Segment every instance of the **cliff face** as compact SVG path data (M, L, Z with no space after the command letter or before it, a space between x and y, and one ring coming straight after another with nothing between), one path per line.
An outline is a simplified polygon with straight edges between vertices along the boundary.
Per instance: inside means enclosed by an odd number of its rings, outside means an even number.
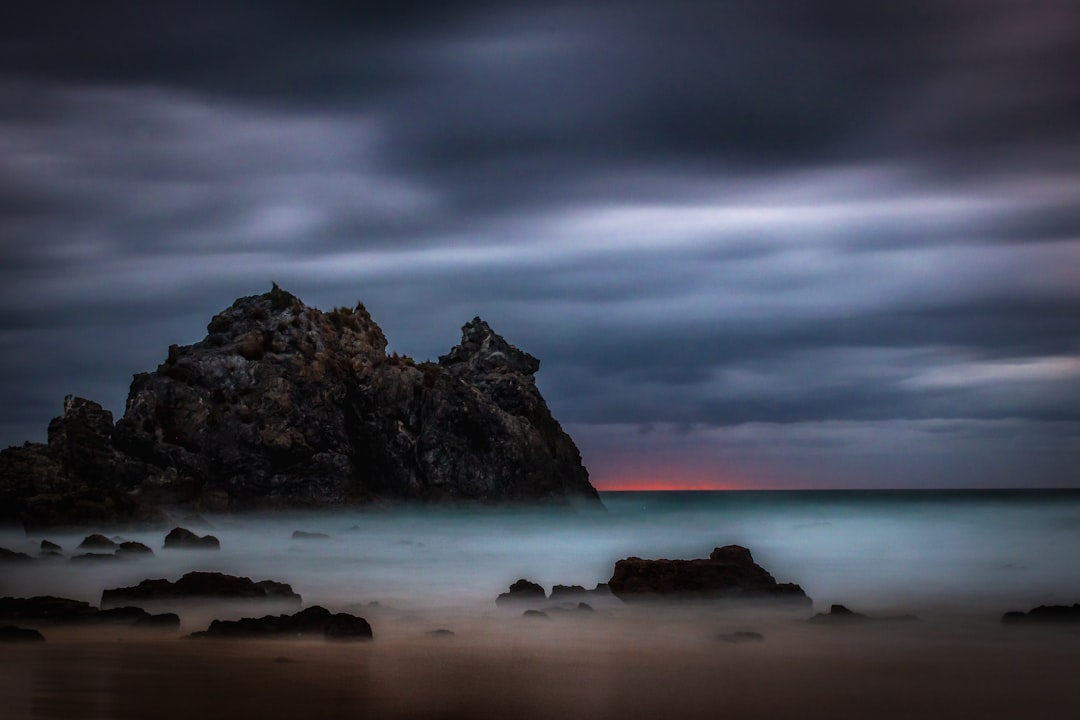
M215 510L360 504L382 498L422 501L533 502L600 504L575 445L552 416L534 383L539 360L507 343L478 317L464 326L462 342L435 364L386 355L386 338L362 306L322 313L276 287L265 295L241 298L211 320L205 340L190 346L172 346L158 370L134 377L123 417L114 426L109 412L86 400L68 399L63 417L52 421L47 445L29 444L0 453L0 494L15 505L25 525L83 524L97 515L110 522L150 519L161 504Z

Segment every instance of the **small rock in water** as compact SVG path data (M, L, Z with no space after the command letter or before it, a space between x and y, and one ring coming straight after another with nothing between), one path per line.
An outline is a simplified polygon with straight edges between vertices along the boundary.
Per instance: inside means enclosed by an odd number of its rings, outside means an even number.
M432 630L426 632L425 635L429 637L438 638L447 638L454 637L455 633L449 629L442 628L438 629Z
M1027 612L1013 611L1005 613L1000 621L1004 624L1043 624L1047 625L1066 624L1080 624L1080 602L1071 606L1063 605L1039 606Z
M114 553L97 553L91 552L72 556L70 559L71 562L111 562L123 559Z
M94 550L115 550L118 544L104 535L98 534L91 534L84 539L77 547L77 549Z
M537 610L525 610L521 616L525 618L538 619L550 619L549 615L545 612Z
M54 543L46 539L43 539L40 544L40 548L42 551L61 552L63 548L58 544Z
M154 554L151 548L142 543L134 541L125 541L118 546L116 553L120 555L134 556L139 555L148 555L152 556Z
M322 606L312 606L292 615L265 616L260 618L244 618L233 621L214 620L206 631L192 633L191 638L218 637L233 638L286 637L320 635L329 640L350 641L373 639L370 626L364 618L344 613L333 614Z
M717 639L724 642L736 644L758 642L763 642L765 638L762 634L751 631L737 631L718 635Z
M220 550L220 541L214 536L210 535L200 536L185 528L175 527L165 538L163 547L170 549L187 549Z
M0 642L41 642L45 640L44 636L36 629L21 628L16 626L2 626L0 629Z
M820 613L810 618L809 622L821 624L834 624L838 625L853 624L868 622L888 622L917 620L916 616L910 615L892 616L877 618L855 612L840 604L832 604L829 613Z
M546 601L547 597L543 587L524 578L518 580L510 586L508 592L500 594L496 599L496 605L502 605L526 602Z
M0 547L0 562L18 562L33 561L32 557L24 553L13 551L6 548Z
M297 530L292 533L292 539L301 540L314 540L331 539L331 536L323 533L301 531Z

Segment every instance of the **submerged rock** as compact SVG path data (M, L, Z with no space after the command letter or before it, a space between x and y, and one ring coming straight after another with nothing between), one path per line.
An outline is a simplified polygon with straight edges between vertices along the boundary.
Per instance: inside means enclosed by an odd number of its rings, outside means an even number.
M320 540L331 539L331 536L325 533L301 531L297 530L292 533L291 538L298 540Z
M717 635L717 640L728 643L734 644L757 643L762 642L766 639L761 633L750 631L736 631Z
M781 600L797 604L810 604L810 600L800 586L790 583L779 584L768 572L754 562L748 548L734 545L714 549L708 559L680 560L650 560L633 557L617 561L608 586L614 595L625 601L707 599Z
M0 563L17 562L15 563L30 561L34 559L30 555L20 552L10 550L6 548L0 547Z
M62 547L58 544L52 542L46 539L43 539L40 544L40 550L44 552L53 552L58 553L62 551Z
M819 613L810 618L809 622L820 624L831 624L836 625L857 624L869 622L883 622L914 621L918 618L913 615L906 615L879 617L872 617L853 611L841 604L832 604L829 613Z
M165 536L163 547L167 549L212 550L220 550L220 542L217 537L210 535L200 536L184 527L175 527Z
M301 598L288 584L269 580L256 582L247 577L236 576L215 572L189 572L174 582L164 579L147 579L134 586L103 590L101 601L102 607L131 602L202 599L223 599L286 602L300 604Z
M540 361L507 342L478 317L463 326L461 343L433 364L387 354L387 339L362 305L325 312L307 306L275 285L267 294L240 298L210 321L205 339L191 346L173 346L155 371L134 376L123 416L114 425L111 414L93 401L68 396L64 414L50 423L48 444L29 443L0 452L0 504L9 519L20 519L26 528L96 524L138 525L164 522L163 505L202 511L234 511L255 508L320 507L359 504L385 498L427 502L541 502L602 507L575 445L551 414L534 381Z
M1004 624L1030 624L1034 625L1045 624L1051 625L1062 624L1080 624L1080 603L1071 606L1062 605L1039 606L1027 612L1013 611L1005 613L1000 621Z
M350 641L373 639L371 627L364 618L345 613L334 614L320 606L313 606L291 615L266 616L259 618L245 618L233 621L214 620L206 631L192 633L192 638L238 638L322 636L329 640Z

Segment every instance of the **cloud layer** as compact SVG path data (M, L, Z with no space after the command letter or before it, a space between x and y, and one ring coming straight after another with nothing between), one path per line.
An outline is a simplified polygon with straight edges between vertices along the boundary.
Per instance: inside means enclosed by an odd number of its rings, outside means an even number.
M380 11L361 3L16 4L0 28L0 442L40 439L67 392L94 397L120 413L131 373L156 367L169 343L197 341L211 313L275 280L315 306L366 303L398 352L431 359L456 343L458 326L476 314L543 361L539 382L555 412L578 440L596 482L758 486L1074 486L1080 451L1080 84L1080 23L1064 2L911 2L895 7L772 0L751 3L631 2L399 3Z

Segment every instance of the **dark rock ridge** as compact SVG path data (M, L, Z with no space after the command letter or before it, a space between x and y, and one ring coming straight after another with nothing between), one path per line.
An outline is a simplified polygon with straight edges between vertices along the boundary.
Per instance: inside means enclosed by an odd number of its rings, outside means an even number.
M1013 611L1005 613L1002 618L1002 624L1047 624L1051 625L1058 624L1080 624L1080 603L1071 606L1062 605L1039 606L1027 612Z
M64 624L115 624L142 627L161 627L174 628L179 627L179 618L175 614L169 613L154 615L140 608L128 606L105 609L99 609L83 601L50 596L37 596L28 598L5 597L0 599L0 619L17 621L25 623Z
M230 511L258 508L339 506L388 499L428 502L543 502L600 506L577 448L552 415L534 383L539 360L513 346L477 317L463 327L462 342L435 364L387 354L387 339L362 305L325 312L307 306L275 285L267 294L242 298L210 320L207 337L192 346L170 346L166 359L155 371L134 376L123 417L114 424L111 414L92 401L68 396L63 416L52 420L47 444L29 443L0 452L0 520L20 520L27 529L52 526L165 523L161 506L186 506L193 510Z
M800 586L790 583L780 584L766 571L754 562L748 549L735 545L715 548L708 559L680 560L650 560L633 557L617 561L608 585L614 595L627 602L646 600L673 599L773 599L800 604L810 604L810 600Z
M192 633L191 638L240 638L321 636L330 640L372 640L372 629L364 618L345 613L334 614L320 606L313 606L291 615L266 616L259 618L244 618L233 621L214 620L206 631Z
M164 579L147 579L134 586L103 590L101 601L102 607L134 602L204 599L223 599L286 602L300 604L301 598L288 584L269 580L256 582L248 578L213 572L189 572L174 582Z

